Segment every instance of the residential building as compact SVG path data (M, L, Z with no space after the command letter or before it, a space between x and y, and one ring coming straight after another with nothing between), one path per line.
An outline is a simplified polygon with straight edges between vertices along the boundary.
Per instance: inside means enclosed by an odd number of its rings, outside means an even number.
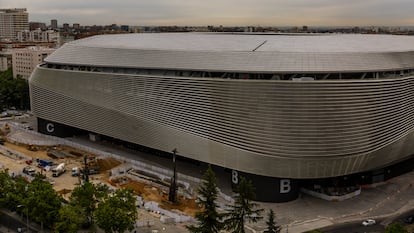
M29 30L28 13L26 12L26 8L16 8L12 9L0 9L0 39L7 39L12 40L17 38L17 32L23 30Z
M39 29L31 31L26 30L22 31L19 31L17 35L17 40L20 42L53 42L57 43L59 38L59 32L52 30L43 31Z
M12 67L12 54L11 50L3 50L1 51L0 52L0 71L4 71Z
M58 21L56 19L52 19L51 22L51 29L55 30L58 29Z
M29 78L32 72L38 64L42 63L46 57L50 54L56 50L54 49L42 47L26 47L28 48L16 49L12 49L12 59L13 75L15 79L18 75L19 76L25 79Z

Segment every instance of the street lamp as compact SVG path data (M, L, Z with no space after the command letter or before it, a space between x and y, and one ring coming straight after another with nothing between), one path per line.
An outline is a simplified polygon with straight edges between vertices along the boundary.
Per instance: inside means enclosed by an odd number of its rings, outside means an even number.
M171 180L169 194L169 201L173 203L177 202L176 201L176 193L177 189L176 182L176 153L178 152L176 148L175 148L172 150L173 154L173 176Z
M28 207L27 207L23 205L18 205L17 208L26 207L26 222L27 232L29 233L30 232L29 227L28 212Z

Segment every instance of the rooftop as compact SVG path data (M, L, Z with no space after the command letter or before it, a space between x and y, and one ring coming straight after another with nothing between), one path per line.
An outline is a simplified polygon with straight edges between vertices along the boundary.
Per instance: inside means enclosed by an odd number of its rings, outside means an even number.
M414 69L414 36L380 35L348 34L267 34L193 33L143 33L141 34L123 34L95 36L67 43L48 57L45 62L56 64L101 67L115 67L166 70L184 70L208 72L291 73L344 73L397 71Z
M335 52L399 52L414 51L414 36L380 35L352 34L251 34L205 33L150 33L146 34L127 34L105 35L97 36L72 42L79 46L91 47L116 48L146 50L195 51L223 51L244 52L248 51L265 52L320 52L322 53Z

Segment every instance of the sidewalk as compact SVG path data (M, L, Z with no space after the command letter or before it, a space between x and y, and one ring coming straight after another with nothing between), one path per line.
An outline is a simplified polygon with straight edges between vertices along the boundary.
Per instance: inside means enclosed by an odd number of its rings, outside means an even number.
M285 203L274 204L268 203L261 203L261 207L267 210L271 208L275 212L278 224L283 225L282 233L288 229L289 233L297 233L325 227L335 224L349 222L362 221L368 218L379 219L385 219L380 223L387 226L395 217L410 210L414 209L414 200L411 199L414 195L414 171L406 174L392 179L382 184L375 187L369 187L363 188L360 195L351 199L340 202L331 202L320 200L310 196L304 195L296 201ZM265 219L254 227L257 232L261 232L265 227Z

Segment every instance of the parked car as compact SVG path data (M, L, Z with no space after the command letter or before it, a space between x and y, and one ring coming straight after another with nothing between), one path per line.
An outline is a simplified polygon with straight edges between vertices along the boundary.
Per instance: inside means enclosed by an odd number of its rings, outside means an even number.
M34 176L36 172L35 169L31 168L33 167L28 166L24 168L23 169L23 173L24 173L30 176Z
M368 220L364 220L362 223L363 226L368 226L376 224L376 221L373 219L366 219Z

